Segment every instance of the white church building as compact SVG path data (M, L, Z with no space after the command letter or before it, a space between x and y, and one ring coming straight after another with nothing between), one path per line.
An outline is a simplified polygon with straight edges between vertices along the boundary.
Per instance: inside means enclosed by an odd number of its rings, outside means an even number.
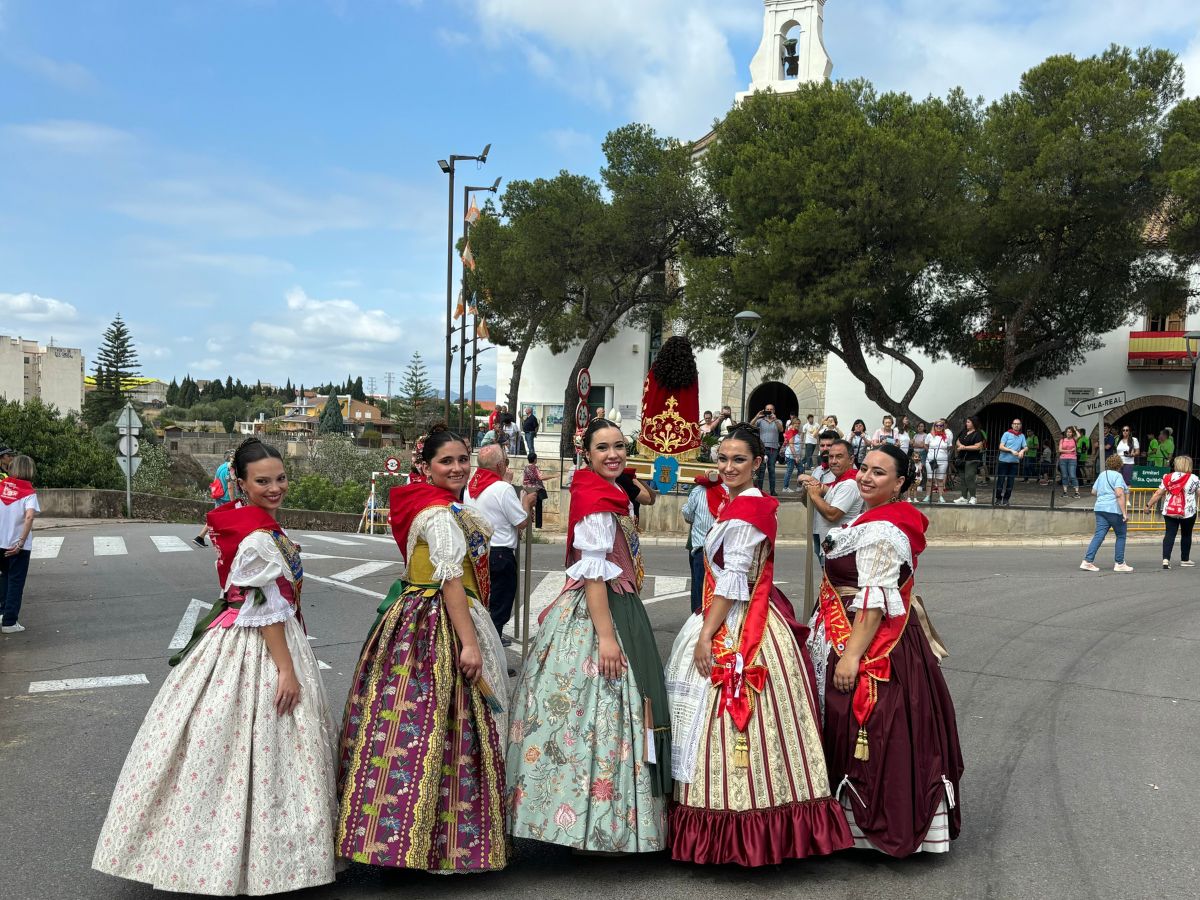
M1177 446L1182 439L1190 370L1185 333L1200 330L1200 316L1182 311L1163 317L1134 316L1122 327L1103 336L1102 345L1065 376L1043 380L1028 389L1009 388L978 413L986 432L996 438L1016 416L1041 438L1056 437L1069 423L1094 428L1095 416L1083 421L1071 415L1071 406L1088 396L1124 390L1128 403L1109 412L1105 421L1118 427L1129 423L1140 437L1173 427ZM762 41L750 64L750 87L736 99L767 88L777 93L796 90L803 83L828 79L834 67L822 39L825 0L766 0ZM753 368L748 372L746 418L770 401L781 414L835 414L846 431L855 418L863 418L872 431L886 413L866 398L861 384L832 353L818 367L786 369L780 379ZM627 434L638 429L642 383L656 350L670 333L670 322L647 329L623 328L597 352L590 369L593 383L589 406L619 409ZM542 422L548 450L563 415L562 395L576 355L572 352L556 355L542 347L529 352L522 371L520 404L533 407ZM911 408L928 420L945 415L983 388L992 375L945 359L935 360L918 353L912 357L926 374ZM700 410L716 410L728 404L738 416L741 403L742 373L724 367L716 349L696 353L700 376ZM911 372L900 363L883 357L873 361L873 372L892 396L902 396L913 380ZM497 359L499 386L510 383L514 352L500 347ZM1200 406L1193 406L1192 451L1200 449ZM1151 242L1163 240L1162 228L1153 222L1146 233ZM695 143L699 152L713 139L711 133Z

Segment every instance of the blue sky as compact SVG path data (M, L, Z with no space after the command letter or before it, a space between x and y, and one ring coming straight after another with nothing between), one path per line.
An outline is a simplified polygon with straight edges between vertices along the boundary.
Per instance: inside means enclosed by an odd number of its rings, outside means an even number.
M563 168L595 175L606 131L635 119L682 138L701 136L748 83L747 67L761 36L762 0L0 0L0 304L6 320L1 332L83 348L90 361L101 330L120 311L132 329L146 374L315 382L402 371L414 349L423 352L435 384L440 382L445 286L446 183L435 160L494 144L486 168L461 168L459 185L552 175ZM1185 60L1190 94L1200 91L1200 5L1188 2L981 0L828 0L824 39L839 78L868 77L882 88L942 94L954 84L990 99L1013 87L1020 72L1054 52L1095 53L1112 42L1168 47Z

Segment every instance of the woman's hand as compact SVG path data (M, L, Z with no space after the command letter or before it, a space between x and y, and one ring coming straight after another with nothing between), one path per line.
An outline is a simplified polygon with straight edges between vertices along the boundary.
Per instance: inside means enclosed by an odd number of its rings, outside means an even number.
M473 685L478 679L482 669L482 658L480 648L476 643L468 646L464 645L461 649L458 656L458 667L465 678Z
M282 716L292 712L300 702L301 687L293 669L289 667L288 669L279 671L278 686L275 701L275 705L278 715Z
M694 647L693 660L698 674L705 679L709 679L713 668L712 639L701 633Z
M859 675L859 659L848 655L843 655L838 662L834 674L834 687L842 693L848 693L853 690Z
M616 679L622 677L627 667L627 662L615 637L600 637L599 642L599 661L598 666L600 674L607 679Z

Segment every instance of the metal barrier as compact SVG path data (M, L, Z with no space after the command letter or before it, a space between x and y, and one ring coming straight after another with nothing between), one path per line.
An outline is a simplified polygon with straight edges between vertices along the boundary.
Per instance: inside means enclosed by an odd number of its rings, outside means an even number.
M1150 533L1163 533L1165 529L1165 523L1156 506L1150 505L1148 501L1155 492L1155 488L1131 488L1129 492L1127 531L1131 532Z

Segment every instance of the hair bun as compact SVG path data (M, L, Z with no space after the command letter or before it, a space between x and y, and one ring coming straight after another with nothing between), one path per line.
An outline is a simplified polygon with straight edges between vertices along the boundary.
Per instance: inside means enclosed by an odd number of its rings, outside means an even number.
M427 436L431 436L437 434L450 431L449 426L444 422L439 421L432 424L428 429Z

